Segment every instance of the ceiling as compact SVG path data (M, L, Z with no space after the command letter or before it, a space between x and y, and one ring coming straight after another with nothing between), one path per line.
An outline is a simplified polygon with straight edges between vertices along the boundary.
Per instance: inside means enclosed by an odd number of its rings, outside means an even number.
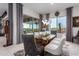
M6 10L7 12L8 6L8 4L6 3L0 3L0 16L2 16L2 15Z
M53 3L55 4L47 3L23 3L24 8L27 8L34 11L35 12L42 14L49 13L57 11L60 11L65 9L69 7L76 6L78 6L79 4L79 3Z
M24 8L26 8L38 13L42 14L49 13L57 11L60 11L65 9L69 7L75 6L79 6L79 3L55 3L51 5L50 3L23 3ZM8 3L0 3L0 17L4 12L5 11L8 9Z

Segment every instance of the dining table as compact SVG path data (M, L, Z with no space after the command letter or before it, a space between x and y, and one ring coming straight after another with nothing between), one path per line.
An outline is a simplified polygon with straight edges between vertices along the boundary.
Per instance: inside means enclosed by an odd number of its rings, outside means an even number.
M40 35L35 37L37 44L39 44L45 47L46 45L50 43L50 41L54 39L56 36L54 34L50 34L46 36L40 36Z
M37 46L42 46L43 51L42 49L42 55L45 55L46 53L44 50L45 46L51 42L56 36L57 35L51 34L47 35L43 36L45 35L38 35L34 36L35 40L36 40Z

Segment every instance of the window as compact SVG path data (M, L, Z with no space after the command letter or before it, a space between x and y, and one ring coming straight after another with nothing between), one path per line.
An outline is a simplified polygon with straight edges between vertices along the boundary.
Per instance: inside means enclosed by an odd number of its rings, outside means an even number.
M50 18L50 26L51 30L57 30L56 22L56 18L52 18L51 20Z
M62 32L66 32L66 17L59 17L58 20L58 27L60 23L61 29Z
M57 30L59 33L59 31L61 27L61 32L65 32L66 30L66 16L62 17L58 17L58 19L56 18L51 18L50 21L50 26L51 30Z
M28 22L23 22L23 28L25 32L32 32L32 21L26 21Z
M38 20L30 19L32 20L26 19L23 20L27 20L23 22L23 28L25 33L37 32L39 29L39 27Z
M33 32L38 32L39 30L39 25L38 20L33 20Z

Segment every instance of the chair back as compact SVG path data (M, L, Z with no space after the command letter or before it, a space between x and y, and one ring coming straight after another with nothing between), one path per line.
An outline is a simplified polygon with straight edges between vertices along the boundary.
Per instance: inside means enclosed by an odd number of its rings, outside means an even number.
M57 38L57 31L51 31L51 34L54 34Z
M77 37L79 37L79 30L76 36Z
M37 51L34 39L34 35L22 35L23 39L24 47L25 51L25 55L31 55L32 56L37 55Z
M57 38L61 38L63 34L61 33L57 33Z
M62 54L63 50L62 51L63 46L65 43L65 38L66 40L65 36L62 36L60 42L58 49L60 54Z

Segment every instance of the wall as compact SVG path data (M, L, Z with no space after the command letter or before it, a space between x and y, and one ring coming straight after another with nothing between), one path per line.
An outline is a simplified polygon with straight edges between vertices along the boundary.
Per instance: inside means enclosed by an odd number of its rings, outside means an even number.
M73 36L76 36L79 29L79 27L73 27Z
M16 10L16 4L13 4L13 44L16 44L17 42L17 23Z
M77 6L73 8L73 12L72 16L75 17L75 16L79 16L79 6Z
M75 17L75 16L79 16L79 6L75 7L74 6L72 16ZM73 27L73 35L74 37L77 33L79 29L79 27Z

